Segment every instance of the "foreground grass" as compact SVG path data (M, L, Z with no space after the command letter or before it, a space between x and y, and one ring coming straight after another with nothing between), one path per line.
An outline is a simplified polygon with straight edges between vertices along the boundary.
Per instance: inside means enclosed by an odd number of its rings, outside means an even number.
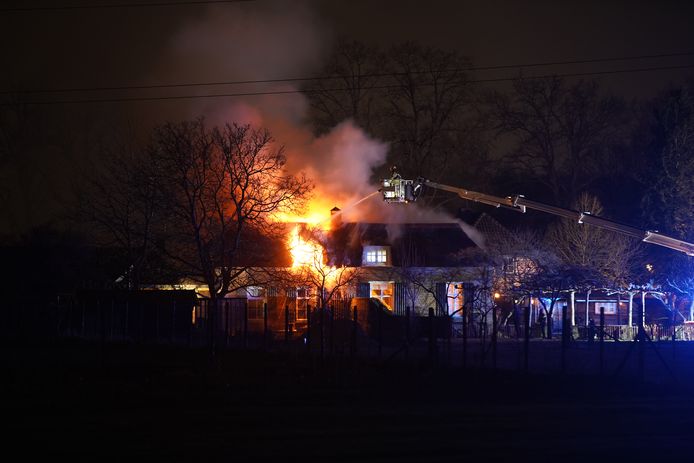
M274 461L278 459L312 461L458 461L480 456L485 461L566 461L641 460L690 455L689 440L694 433L694 403L688 390L635 385L627 382L601 382L594 378L568 378L436 369L424 363L407 367L373 362L354 363L345 358L321 362L304 357L258 352L227 352L211 357L208 352L148 346L107 345L67 341L26 345L4 345L1 352L5 373L1 391L0 410L11 430L3 436L21 450L24 457L41 456L99 459L134 458L187 460L236 458L240 461Z

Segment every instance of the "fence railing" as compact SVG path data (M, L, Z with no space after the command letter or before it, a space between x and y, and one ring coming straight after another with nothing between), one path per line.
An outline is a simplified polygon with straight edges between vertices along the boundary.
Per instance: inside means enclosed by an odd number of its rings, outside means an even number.
M569 365L591 365L571 358L577 352L588 355L601 365L600 370L626 368L603 352L603 344L624 346L623 358L635 359L628 341L639 339L674 346L670 341L694 341L694 325L661 326L648 324L641 333L638 326L610 325L588 327L567 325L566 334L560 329L553 332L554 343L537 342L546 338L546 329L530 323L527 314L521 317L520 323L496 325L493 321L436 315L433 309L423 316L406 310L404 315L396 315L372 300L367 307L350 306L349 301L335 301L326 310L309 306L298 318L296 308L288 305L269 308L266 303L251 309L247 300L230 298L215 301L182 299L139 301L125 299L92 298L65 302L40 311L40 318L29 306L13 309L10 322L4 325L4 334L12 334L19 326L23 337L42 323L41 331L44 335L81 338L99 341L203 347L218 349L257 349L282 350L319 356L371 356L387 361L433 360L452 364L524 369L528 370L549 364L556 371L567 371ZM542 361L532 359L542 352ZM601 361L597 360L598 344Z

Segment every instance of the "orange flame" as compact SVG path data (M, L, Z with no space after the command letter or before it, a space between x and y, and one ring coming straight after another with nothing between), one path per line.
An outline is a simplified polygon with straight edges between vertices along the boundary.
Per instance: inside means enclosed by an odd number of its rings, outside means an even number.
M324 255L322 246L318 243L314 241L307 241L302 238L300 232L301 225L296 225L289 234L288 243L289 250L292 257L292 268L297 269L303 267L311 267L320 268L323 264Z
M322 230L330 230L331 219L330 210L339 202L325 195L318 195L310 200L306 208L306 212L300 215L284 212L279 212L274 214L274 219L279 222L286 223L304 223L309 225L313 228L318 228Z

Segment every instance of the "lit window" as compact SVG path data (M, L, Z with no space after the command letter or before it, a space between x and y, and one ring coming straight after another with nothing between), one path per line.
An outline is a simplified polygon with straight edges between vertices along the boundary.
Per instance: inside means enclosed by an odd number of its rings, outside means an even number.
M369 282L370 288L370 297L372 298L379 299L388 309L393 310L393 293L394 283L386 281L373 281Z
M388 247L378 246L369 246L364 248L363 260L365 264L388 264Z
M464 297L463 284L459 282L452 282L448 284L447 296L448 300L448 313L456 317L462 317L462 313L464 301Z

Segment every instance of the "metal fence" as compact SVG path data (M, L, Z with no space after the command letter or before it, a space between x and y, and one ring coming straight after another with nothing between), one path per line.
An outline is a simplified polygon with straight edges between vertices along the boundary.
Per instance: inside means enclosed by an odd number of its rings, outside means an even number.
M492 314L491 322L470 319L437 315L432 308L425 317L405 309L405 315L394 315L375 300L370 300L365 308L350 304L350 300L335 300L325 309L308 306L305 320L297 319L292 307L286 305L269 309L266 303L253 313L246 299L201 300L182 293L163 297L137 298L102 295L68 299L40 311L29 305L11 307L3 333L7 336L28 336L40 329L42 336L73 337L108 342L176 345L212 349L261 349L311 355L321 359L332 356L374 358L384 362L427 362L455 367L497 368L568 374L614 374L662 380L684 378L691 369L683 362L694 361L694 349L685 342L694 338L693 325L663 326L629 326L600 324L596 327L570 326L564 321L565 330L558 330L552 340L543 337L543 330L530 324L527 311L521 318L520 323L497 325Z

